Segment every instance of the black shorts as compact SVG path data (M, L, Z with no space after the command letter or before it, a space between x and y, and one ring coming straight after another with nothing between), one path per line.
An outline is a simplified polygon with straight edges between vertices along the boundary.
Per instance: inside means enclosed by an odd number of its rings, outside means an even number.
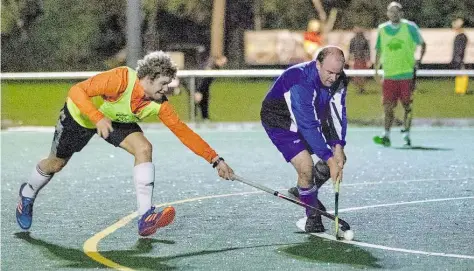
M70 158L74 153L82 150L96 132L96 129L89 129L81 126L73 119L68 110L66 105L61 109L58 121L56 125L51 151L52 154L59 158L66 159ZM114 130L105 140L116 147L118 147L123 140L129 135L135 132L142 132L142 130L137 123L124 123L112 122L112 126Z

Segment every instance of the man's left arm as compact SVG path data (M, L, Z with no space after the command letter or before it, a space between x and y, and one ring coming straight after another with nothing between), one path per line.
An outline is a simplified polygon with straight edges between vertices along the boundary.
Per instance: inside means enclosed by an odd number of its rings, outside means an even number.
M410 23L409 26L410 33L413 39L416 44L421 46L420 58L417 60L417 64L421 63L426 51L426 44L421 34L421 32L419 28L415 23Z
M178 116L169 102L165 101L160 108L158 115L159 119L178 137L180 141L192 151L203 158L213 166L217 171L219 176L225 179L229 180L233 179L233 169L225 162L223 158L219 156L213 148L196 133L180 120Z
M176 112L174 110L171 104L167 102L162 103L158 116L161 121L174 133L183 144L196 154L204 158L207 162L212 163L216 161L219 157L214 149L210 147L210 145L184 123L180 119Z
M346 145L347 121L346 106L347 82L347 78L345 74L342 74L340 78L333 87L334 94L332 98L329 102L329 112L326 123L323 124L323 131L328 145L330 145L334 155L340 166L342 167L345 162L344 146Z

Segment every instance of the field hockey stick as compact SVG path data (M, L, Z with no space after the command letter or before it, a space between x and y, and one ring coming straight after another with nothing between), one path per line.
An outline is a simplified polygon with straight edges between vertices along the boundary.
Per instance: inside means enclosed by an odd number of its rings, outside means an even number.
M303 207L311 209L328 218L334 221L336 218L335 216L329 213L316 208L300 201L296 199L294 199L284 195L277 191L256 183L252 182L241 177L237 175L233 174L232 178L230 179L235 180L258 189L273 195L286 200ZM341 219L338 219L338 223L342 225L341 229L344 231L350 230L350 225L345 221Z
M335 209L334 213L335 217L335 237L338 238L339 228L339 223L338 210L339 192L340 185L340 181L336 181L335 186Z

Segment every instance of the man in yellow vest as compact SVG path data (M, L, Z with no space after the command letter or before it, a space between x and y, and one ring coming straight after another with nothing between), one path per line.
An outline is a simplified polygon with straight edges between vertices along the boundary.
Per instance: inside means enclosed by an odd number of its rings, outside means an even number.
M402 5L397 2L391 2L387 8L387 14L389 21L379 25L376 46L375 75L376 81L380 82L380 78L378 74L378 70L381 64L384 72L383 89L383 101L385 117L384 121L385 130L383 136L374 136L374 143L386 146L391 146L390 135L390 131L394 118L394 110L399 99L404 107L404 122L403 137L406 146L411 146L410 132L412 116L412 93L414 89L414 76L416 76L414 69L421 62L426 50L426 45L416 24L403 18ZM421 55L419 60L415 61L415 53L417 45L421 45Z
M164 95L168 90L168 85L176 75L177 69L167 53L160 51L149 53L139 62L136 71L127 67L120 67L101 73L75 85L69 91L66 103L61 111L55 130L51 151L48 157L38 162L28 182L22 184L19 192L20 198L16 212L17 222L22 229L30 229L32 221L33 204L38 193L51 179L55 173L60 172L75 152L79 152L96 133L107 142L128 152L134 156L133 180L135 184L139 216L138 232L142 237L155 233L158 228L166 226L173 221L175 214L174 208L170 206L157 210L152 204L152 199L155 176L155 167L152 161L152 146L137 123L147 117L155 115L190 149L211 164L222 178L230 179L234 171L224 161L204 140L181 121Z

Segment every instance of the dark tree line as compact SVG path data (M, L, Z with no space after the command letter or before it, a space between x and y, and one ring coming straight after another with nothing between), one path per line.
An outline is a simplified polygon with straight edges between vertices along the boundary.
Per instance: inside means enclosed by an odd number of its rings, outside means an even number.
M58 71L99 70L107 68L106 60L117 55L126 46L125 19L126 0L65 0L61 1L45 0L2 0L2 55L1 68L3 72L14 71ZM146 50L160 49L184 51L188 59L187 65L194 68L209 49L212 0L143 0L143 22L142 27L143 45ZM262 29L281 29L304 30L309 19L318 18L311 0L240 0L238 1L227 1L225 27L225 51L233 67L245 67L243 52L243 35L246 30L253 30L257 24L255 18L260 18L259 25ZM421 28L436 28L449 27L452 19L457 16L465 18L468 27L474 25L474 0L399 0L405 9L405 17L416 22ZM385 9L390 0L321 0L325 9L338 8L338 12L335 29L349 29L356 25L372 29L386 20Z

